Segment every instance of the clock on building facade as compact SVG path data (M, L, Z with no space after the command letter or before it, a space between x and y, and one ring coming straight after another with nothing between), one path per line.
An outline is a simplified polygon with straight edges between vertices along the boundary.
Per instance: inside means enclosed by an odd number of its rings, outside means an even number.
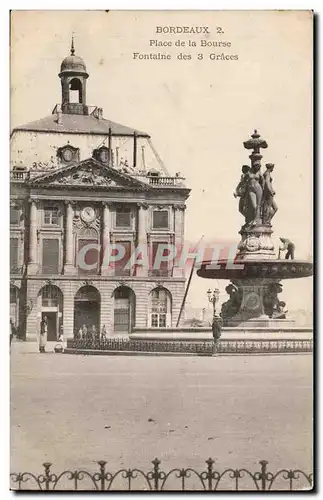
M89 223L93 222L96 216L96 214L95 210L91 207L85 207L81 212L81 216L82 220L86 223Z
M79 148L75 148L69 144L67 145L57 149L57 155L63 163L68 164L79 161Z

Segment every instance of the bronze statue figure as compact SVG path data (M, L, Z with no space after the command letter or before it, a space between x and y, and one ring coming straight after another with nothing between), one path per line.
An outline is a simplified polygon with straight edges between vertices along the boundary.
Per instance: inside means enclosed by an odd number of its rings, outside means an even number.
M262 224L261 215L261 206L263 191L263 178L260 169L261 166L259 162L255 162L252 166L248 174L249 175L249 179L247 187L247 195L248 213L246 222L249 227L260 225Z
M270 225L272 219L278 209L277 205L274 199L275 193L273 189L271 173L272 173L275 165L269 162L266 166L266 170L263 176L264 181L263 190L262 215L263 224Z
M278 294L282 292L282 286L280 283L274 282L268 288L263 298L264 310L265 314L270 318L272 318L274 314L277 309L279 302Z
M243 174L234 194L235 197L240 197L239 206L239 210L245 218L245 228L250 228L262 224L261 215L261 207L263 191L263 177L260 171L260 163L255 161L251 168L245 165L242 168Z
M250 170L250 166L246 165L242 165L242 173L240 181L234 193L234 197L239 197L239 211L246 219L247 213L247 202L246 204L247 184L249 179L249 175L248 174Z
M229 296L228 300L222 304L221 311L221 318L226 319L231 318L239 311L242 300L242 294L238 287L231 282L225 289L225 290Z

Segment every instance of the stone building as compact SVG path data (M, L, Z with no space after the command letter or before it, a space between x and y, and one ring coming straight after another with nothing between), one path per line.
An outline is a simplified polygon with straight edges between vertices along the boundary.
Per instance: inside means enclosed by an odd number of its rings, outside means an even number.
M184 271L175 259L156 265L156 256L166 256L165 244L175 244L177 248L183 244L185 204L190 192L179 173L174 176L169 175L153 146L149 134L104 119L102 108L87 105L86 92L88 74L84 61L76 55L72 41L71 54L62 61L59 75L61 86L61 103L55 106L51 115L14 129L11 136L10 253L11 278L10 285L10 315L22 338L37 338L42 317L48 317L48 340L55 340L62 326L65 337L70 338L84 325L101 331L104 325L109 336L125 334L135 326L163 327L176 325L185 289ZM147 251L147 259L138 254L138 248Z

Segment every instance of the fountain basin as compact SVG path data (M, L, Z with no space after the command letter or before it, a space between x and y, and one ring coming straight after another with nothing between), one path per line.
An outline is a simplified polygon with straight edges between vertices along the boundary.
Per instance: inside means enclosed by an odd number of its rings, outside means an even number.
M281 280L308 277L313 275L313 262L298 260L271 259L265 260L238 260L230 261L224 259L216 261L208 260L196 263L197 275L203 278L232 280L233 279L266 279Z

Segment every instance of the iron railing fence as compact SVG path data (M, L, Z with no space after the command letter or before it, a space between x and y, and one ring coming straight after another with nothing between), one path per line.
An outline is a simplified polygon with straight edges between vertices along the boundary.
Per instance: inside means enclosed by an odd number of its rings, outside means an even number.
M38 475L28 472L10 474L11 480L11 489L27 491L33 490L50 491L123 491L127 490L136 491L243 491L280 491L313 490L313 480L312 473L308 474L298 469L281 469L271 473L268 469L268 463L265 459L259 462L259 470L253 472L245 468L239 469L228 468L222 471L217 471L214 467L215 462L211 457L206 462L206 468L199 470L191 468L174 468L166 472L160 467L161 461L156 458L152 461L153 469L146 471L139 469L128 469L124 468L113 472L107 471L107 461L97 461L98 470L94 472L85 469L75 470L66 470L59 473L52 472L52 464L48 462L43 463L44 471Z
M145 352L176 353L194 353L200 355L212 355L214 352L214 345L213 341L192 341L148 340L115 339L111 338L99 339L99 338L89 339L70 339L66 342L68 348L84 350L95 350ZM313 340L296 340L292 339L276 340L271 339L267 340L238 340L234 339L230 340L221 340L217 344L216 353L284 353L307 352L312 352L313 348Z

